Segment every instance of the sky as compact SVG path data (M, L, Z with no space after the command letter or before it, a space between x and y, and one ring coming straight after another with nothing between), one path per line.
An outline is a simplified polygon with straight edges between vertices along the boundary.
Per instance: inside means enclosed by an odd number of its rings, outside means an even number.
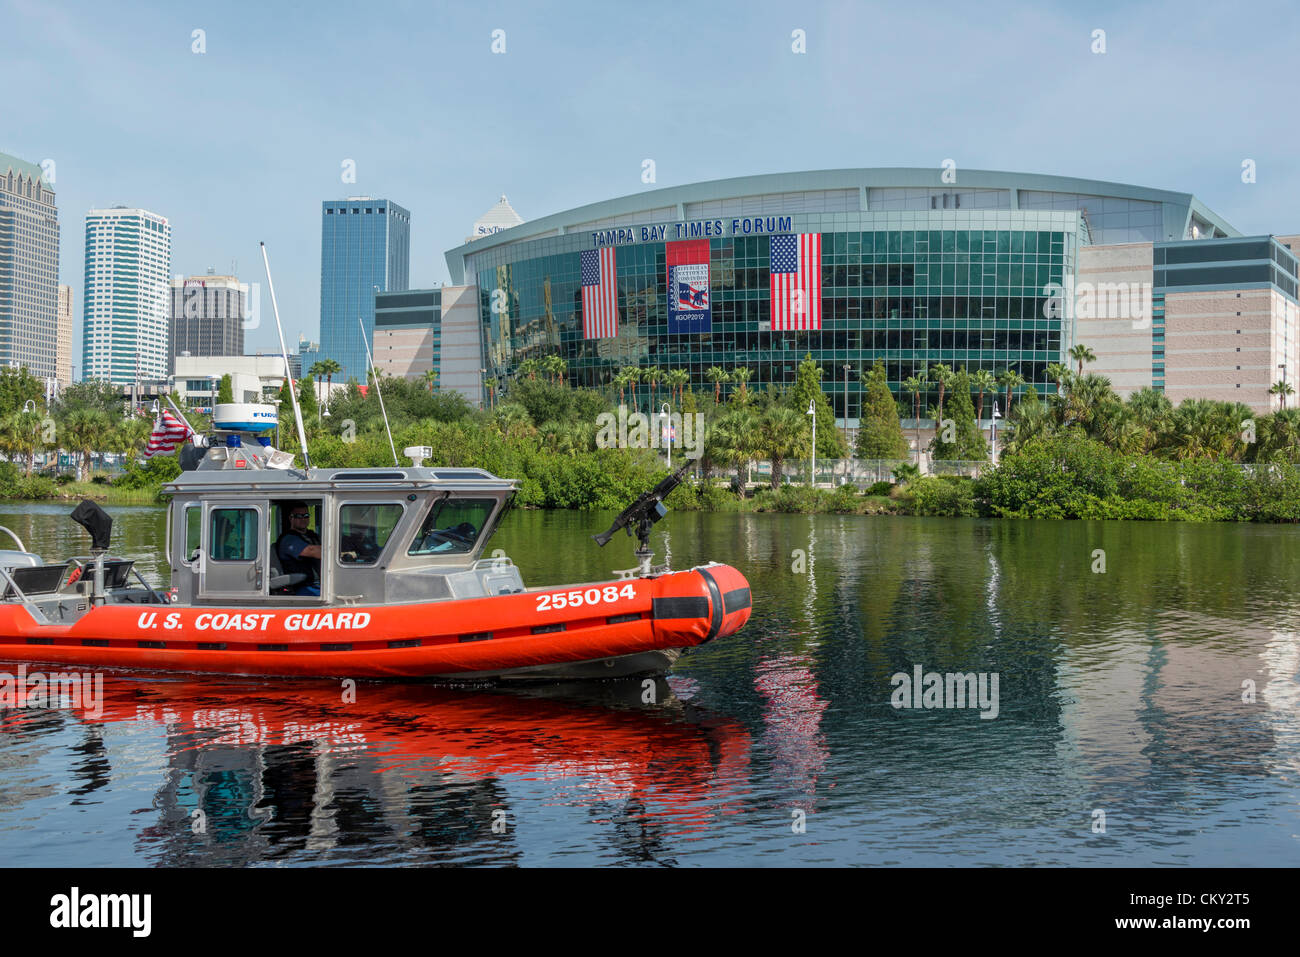
M503 193L526 221L607 198L700 181L764 173L852 167L939 167L948 158L962 168L1056 174L1190 192L1243 233L1300 233L1300 135L1295 122L1294 57L1300 8L1286 3L1200 4L1184 2L1069 4L787 2L525 3L246 2L114 4L0 0L0 150L37 164L53 159L61 228L61 281L74 289L74 362L80 375L85 212L118 204L149 209L172 222L172 274L230 273L261 287L261 325L246 334L246 351L279 351L258 243L266 241L287 342L319 337L321 202L359 194L391 199L411 211L411 288L450 281L444 257ZM655 183L642 183L645 159L654 160ZM1254 163L1255 182L1242 182L1243 162ZM342 181L347 160L355 164L356 183Z

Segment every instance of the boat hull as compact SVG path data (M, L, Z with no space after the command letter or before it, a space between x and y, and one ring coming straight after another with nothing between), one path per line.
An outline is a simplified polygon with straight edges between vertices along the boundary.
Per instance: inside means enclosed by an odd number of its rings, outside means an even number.
M0 660L53 663L84 666L285 677L389 678L542 679L663 673L679 651L737 632L749 618L751 601L748 583L734 567L715 564L655 577L612 581L478 598L398 605L313 608L244 604L230 607L114 604L95 607L71 623L38 624L21 602L0 605Z

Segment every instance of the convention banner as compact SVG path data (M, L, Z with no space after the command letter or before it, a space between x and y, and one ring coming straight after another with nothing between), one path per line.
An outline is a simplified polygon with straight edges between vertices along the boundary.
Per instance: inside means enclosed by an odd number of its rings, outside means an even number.
M711 332L709 239L666 243L666 261L668 276L668 332L682 334Z

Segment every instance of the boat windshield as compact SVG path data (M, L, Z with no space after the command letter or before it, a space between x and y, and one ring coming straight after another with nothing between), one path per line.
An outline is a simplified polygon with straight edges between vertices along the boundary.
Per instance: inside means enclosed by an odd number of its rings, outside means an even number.
M435 503L407 553L414 556L422 555L468 553L472 551L497 503L497 499L445 498Z

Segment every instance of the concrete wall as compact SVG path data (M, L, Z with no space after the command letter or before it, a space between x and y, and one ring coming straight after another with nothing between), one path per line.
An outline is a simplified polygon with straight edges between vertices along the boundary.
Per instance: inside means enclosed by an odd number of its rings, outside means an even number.
M1175 405L1188 398L1202 398L1244 403L1261 414L1277 407L1277 402L1267 390L1284 375L1280 366L1286 363L1288 381L1295 381L1298 370L1296 360L1296 306L1273 289L1248 289L1237 291L1169 292L1166 297L1166 394Z
M1092 297L1092 303L1084 308L1093 318L1077 318L1075 342L1088 346L1097 355L1097 360L1085 366L1085 371L1109 377L1116 392L1123 397L1152 384L1152 334L1149 310L1149 294L1153 277L1152 243L1080 247L1079 251L1077 300L1086 294ZM1116 308L1117 297L1104 284L1123 283L1130 294L1127 310ZM1139 316L1132 293L1145 292L1146 316ZM1070 362L1071 369L1076 369L1078 364Z
M482 403L482 377L480 371L483 367L478 306L478 286L442 286L441 354L438 385L441 391L455 390L462 393L472 406L479 407Z
M434 330L433 326L396 326L388 328L376 326L374 334L374 358L376 366L388 375L404 378L418 378L433 367L433 352Z

